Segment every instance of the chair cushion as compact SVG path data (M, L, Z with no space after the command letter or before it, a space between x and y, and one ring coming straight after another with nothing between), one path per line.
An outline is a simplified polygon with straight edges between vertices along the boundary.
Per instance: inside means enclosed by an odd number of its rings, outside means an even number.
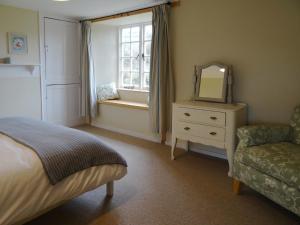
M243 148L238 149L235 154L235 163L241 163L245 165L253 168L261 172L284 182L290 186L294 187L300 190L300 146L291 143L285 142L273 144L268 144Z
M291 123L290 124L293 129L292 130L292 139L293 143L298 144L300 144L300 105L296 107L292 117L291 119Z

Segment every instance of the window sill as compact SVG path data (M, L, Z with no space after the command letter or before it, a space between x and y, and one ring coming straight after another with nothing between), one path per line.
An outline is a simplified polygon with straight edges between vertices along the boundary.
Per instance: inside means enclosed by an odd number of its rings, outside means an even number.
M138 92L149 93L149 91L147 90L131 89L121 88L118 88L118 90L132 92Z
M147 110L149 109L149 107L148 105L144 103L134 102L119 100L107 100L103 101L98 101L98 104L112 105L117 106L123 107L136 109Z

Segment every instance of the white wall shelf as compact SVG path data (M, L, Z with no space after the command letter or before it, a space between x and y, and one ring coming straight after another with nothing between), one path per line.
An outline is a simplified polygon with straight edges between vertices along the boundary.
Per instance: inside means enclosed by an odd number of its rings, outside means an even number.
M0 64L0 67L23 67L27 68L28 72L29 71L32 75L35 70L37 66L38 67L41 65L39 64Z

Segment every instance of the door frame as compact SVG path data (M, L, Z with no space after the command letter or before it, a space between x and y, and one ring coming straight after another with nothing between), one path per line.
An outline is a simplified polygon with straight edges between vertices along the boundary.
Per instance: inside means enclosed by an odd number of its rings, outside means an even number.
M63 21L68 22L76 23L80 23L80 21L75 19L59 16L54 14L50 14L45 12L39 12L39 44L40 50L39 54L40 62L41 66L40 67L41 74L40 79L40 83L41 103L41 118L44 122L47 118L46 97L47 97L46 86L46 65L45 36L45 19L50 19ZM81 41L80 31L79 32L79 37Z

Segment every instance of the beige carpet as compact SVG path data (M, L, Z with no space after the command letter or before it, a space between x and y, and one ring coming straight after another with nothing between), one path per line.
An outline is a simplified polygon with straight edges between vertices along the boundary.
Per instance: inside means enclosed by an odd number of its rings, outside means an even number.
M169 147L91 127L81 127L81 129L97 135L105 142L112 146L127 159L129 166L127 176L115 184L115 196L110 200L105 198L105 187L101 187L91 192L85 194L27 224L28 225L156 225L291 225L300 224L298 217L248 188L243 189L242 195L237 196L232 193L231 186L231 181L227 176L227 163L222 160L211 158L195 153L186 153L178 150L180 157L175 161L171 161Z

